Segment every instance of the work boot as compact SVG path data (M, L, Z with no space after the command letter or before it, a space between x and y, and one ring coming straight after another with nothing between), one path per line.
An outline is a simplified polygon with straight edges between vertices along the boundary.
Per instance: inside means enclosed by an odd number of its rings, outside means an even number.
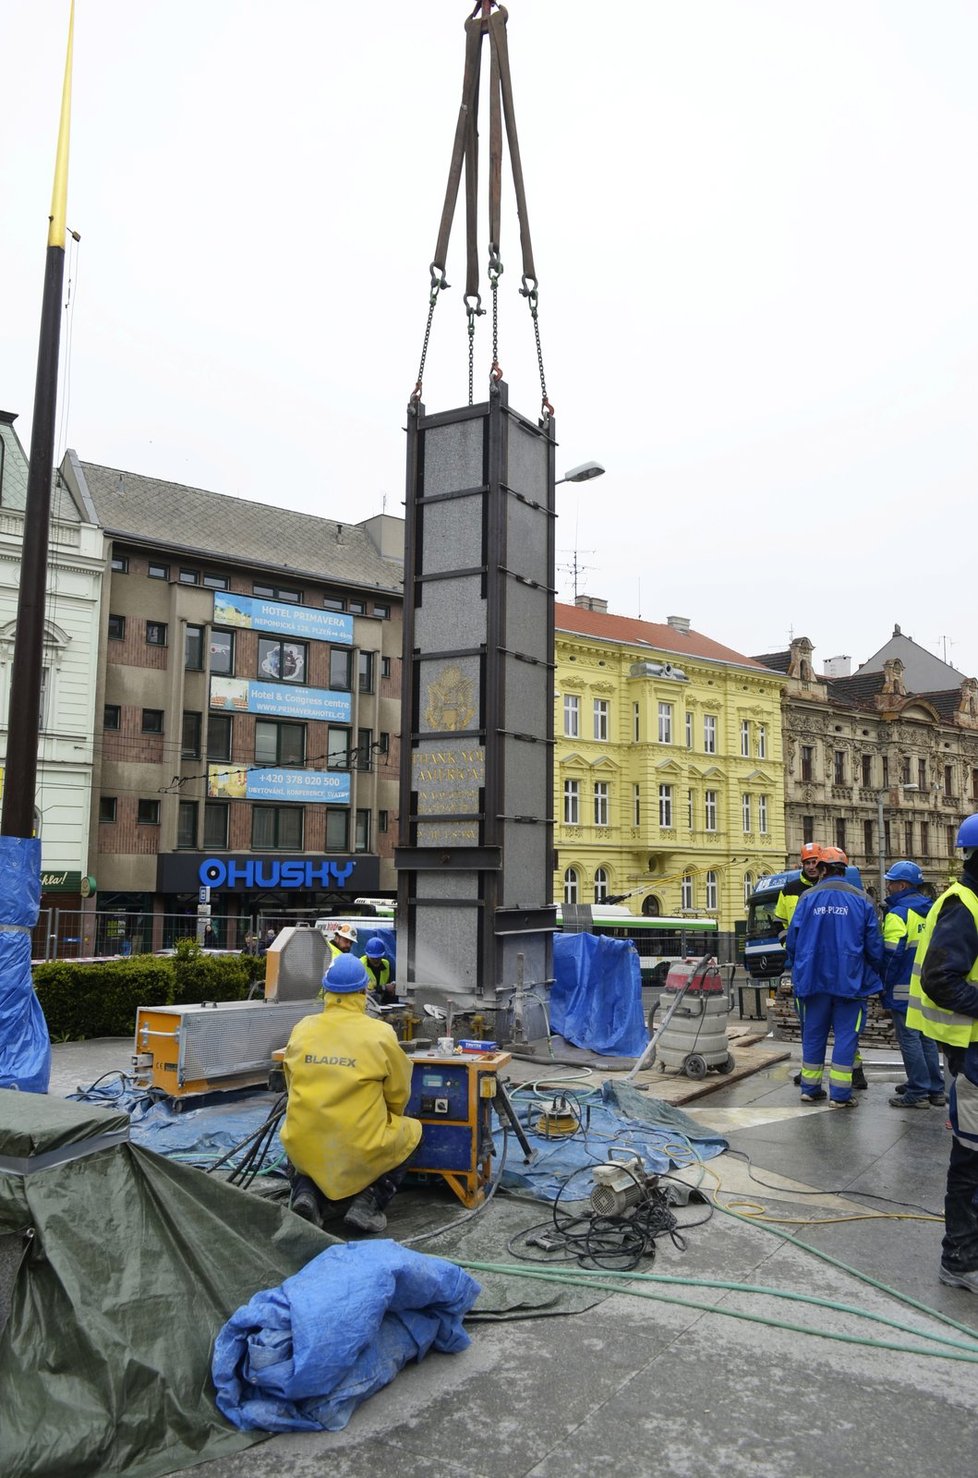
M853 1067L852 1076L852 1088L860 1090L868 1090L868 1083L862 1064Z
M947 1102L946 1094L942 1092L929 1094L929 1101L931 1105L941 1107L946 1106Z
M356 1197L348 1209L344 1217L345 1224L366 1233L381 1233L386 1229L387 1219L372 1190L368 1189Z
M858 1107L858 1102L855 1098L851 1097L847 1099L837 1100L831 1100L830 1106L839 1109L854 1109Z
M827 1096L826 1091L822 1088L816 1088L802 1093L799 1100L804 1104L810 1104L824 1100Z
M904 1083L896 1085L893 1090L896 1095L901 1095L907 1092L909 1088L909 1082L904 1082Z
M290 1208L294 1214L318 1228L323 1224L319 1206L314 1191L302 1187L294 1194L290 1204Z
M792 1081L795 1086L800 1086L802 1080L801 1075L800 1071L794 1075Z
M922 1098L911 1098L905 1094L895 1094L888 1099L889 1106L896 1108L919 1109L930 1108L932 1100L928 1097Z
M974 1293L978 1293L978 1269L955 1272L948 1269L942 1263L939 1273L939 1278L942 1283L948 1286L961 1288Z

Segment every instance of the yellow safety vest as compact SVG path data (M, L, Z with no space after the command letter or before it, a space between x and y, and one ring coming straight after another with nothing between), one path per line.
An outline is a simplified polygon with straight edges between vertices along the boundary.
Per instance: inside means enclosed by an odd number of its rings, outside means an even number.
M965 1047L978 1040L978 1018L962 1015L939 1006L924 993L921 984L921 971L944 902L951 897L957 897L971 914L978 928L978 896L969 888L955 880L938 899L928 914L921 932L911 976L909 1001L906 1026L950 1046ZM966 979L971 984L978 985L978 957L969 969Z
M788 894L781 890L773 911L775 917L782 921L786 930L790 925L795 909L801 897L805 896L804 892ZM806 890L815 884L802 873L798 881L803 884Z

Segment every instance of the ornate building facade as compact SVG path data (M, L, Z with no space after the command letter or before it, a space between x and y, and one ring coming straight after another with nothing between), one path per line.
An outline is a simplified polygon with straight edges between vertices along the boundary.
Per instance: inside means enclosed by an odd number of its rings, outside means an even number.
M605 602L582 596L576 606L556 605L555 737L556 900L585 903L626 895L634 912L714 914L725 931L744 917L744 900L759 876L783 867L785 853L780 698L785 677L691 629L689 621L677 616L660 625L608 614Z
M955 836L962 817L978 808L978 683L921 648L897 628L889 642L852 675L845 668L846 659L836 659L830 674L815 674L810 639L798 637L787 652L767 654L755 660L784 672L783 725L787 844L790 861L796 859L802 842L812 840L841 846L862 872L864 883L875 897L880 893L880 874L896 858L909 858L921 865L929 885L938 892L956 870ZM908 674L929 685L915 691Z

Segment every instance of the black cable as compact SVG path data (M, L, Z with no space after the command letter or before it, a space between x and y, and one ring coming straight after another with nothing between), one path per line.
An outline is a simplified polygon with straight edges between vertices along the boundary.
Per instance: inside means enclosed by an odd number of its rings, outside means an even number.
M559 1189L552 1208L550 1221L538 1223L510 1237L506 1248L513 1257L533 1263L572 1263L585 1268L624 1272L635 1270L642 1261L654 1261L657 1237L668 1234L678 1250L685 1251L687 1244L664 1192L637 1175L626 1165L621 1164L641 1191L640 1199L623 1215L602 1215L591 1212L570 1214L561 1210L560 1202L567 1188L577 1175L592 1168L584 1165L571 1174ZM539 1246L544 1255L540 1258L528 1249Z
M235 1155L251 1147L251 1154L246 1156L246 1160L250 1163L256 1145L271 1127L273 1133L284 1113L287 1102L287 1094L282 1094L276 1101L266 1120L243 1140L233 1146L223 1155L205 1169L205 1173L211 1174L223 1166Z
M826 1189L822 1188L806 1189L776 1185L763 1181L753 1168L751 1157L745 1151L728 1148L727 1153L745 1160L747 1164L749 1177L765 1189L784 1193L789 1191L792 1198L796 1196L830 1195L848 1198L859 1196L880 1201L906 1209L919 1212L943 1220L943 1211L937 1212L917 1204L904 1202L890 1197L846 1187L839 1189Z

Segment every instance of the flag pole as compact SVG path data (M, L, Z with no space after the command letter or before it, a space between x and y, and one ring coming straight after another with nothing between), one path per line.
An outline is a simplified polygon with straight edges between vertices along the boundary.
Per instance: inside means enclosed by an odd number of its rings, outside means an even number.
M45 607L65 248L74 7L71 0L67 51L45 269L21 563L21 578L7 721L7 743L0 829L0 1062L0 1087L44 1094L49 1088L52 1047L46 1021L33 985L31 936L38 919L41 893L41 845L34 823Z
M68 40L46 256L33 415L15 644L13 656L0 835L27 838L33 836L43 649L43 636L56 418L61 316L64 276L74 11L71 0Z

